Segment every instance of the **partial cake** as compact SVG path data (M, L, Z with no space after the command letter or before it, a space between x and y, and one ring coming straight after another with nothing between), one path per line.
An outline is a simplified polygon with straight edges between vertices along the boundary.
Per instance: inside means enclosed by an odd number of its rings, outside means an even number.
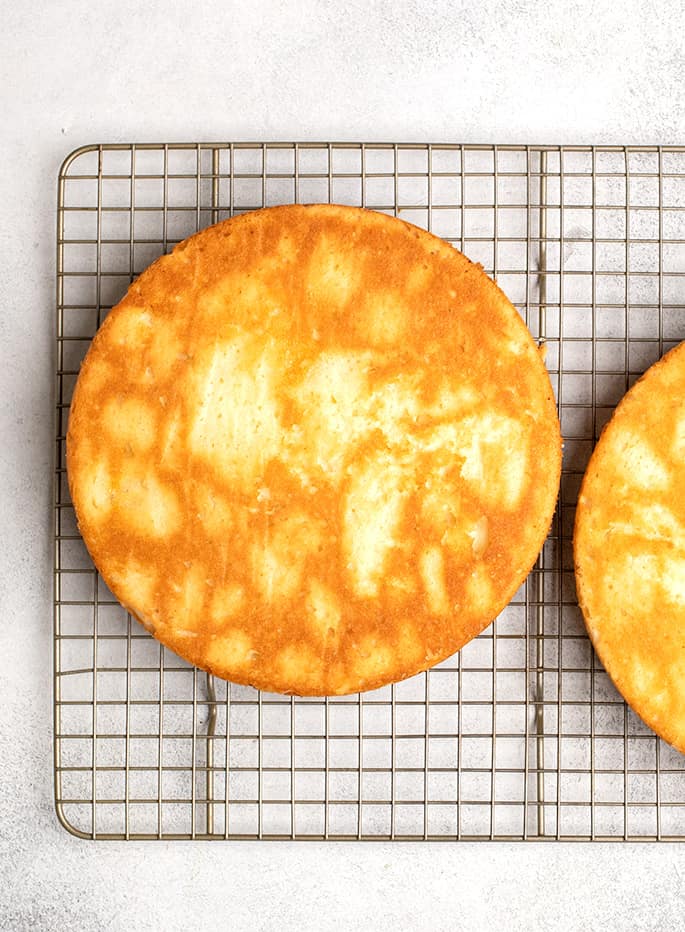
M623 398L597 444L584 477L577 508L574 541L576 576L579 599L591 639L608 674L631 707L656 733L685 753L685 342L654 364Z
M484 271L437 237L389 216L356 208L314 205L263 209L215 225L186 240L144 272L104 321L83 364L73 399L67 441L69 484L80 528L92 558L114 594L165 646L220 677L272 691L309 695L342 694L371 689L421 671L452 654L486 627L514 595L533 565L550 526L559 484L561 444L553 391L538 349L516 310Z

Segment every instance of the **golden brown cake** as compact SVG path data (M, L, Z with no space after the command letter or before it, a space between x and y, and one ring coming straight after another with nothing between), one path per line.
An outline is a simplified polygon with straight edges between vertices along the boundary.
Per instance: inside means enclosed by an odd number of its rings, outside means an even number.
M685 753L685 343L681 344L652 366L623 398L597 444L587 469L579 496L574 537L576 579L580 604L592 642L608 674L631 707L656 733Z
M67 439L69 482L80 528L92 558L115 595L158 639L187 660L224 678L269 690L300 694L340 694L373 688L421 671L453 653L482 630L510 600L533 565L551 522L560 475L560 436L552 388L538 349L514 307L484 272L445 242L396 218L356 208L314 205L262 209L203 230L146 269L101 327L83 364L74 395Z

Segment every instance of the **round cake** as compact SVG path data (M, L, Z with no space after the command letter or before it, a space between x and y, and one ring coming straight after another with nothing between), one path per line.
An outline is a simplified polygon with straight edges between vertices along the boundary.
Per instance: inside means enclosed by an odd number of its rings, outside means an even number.
M609 676L634 711L660 736L685 753L685 343L681 343L650 368L623 398L594 450L581 487L576 516L574 540L576 578L579 600L591 640Z
M555 508L562 448L553 393L540 353L516 310L485 272L443 241L393 217L358 208L312 205L269 208L236 217L195 234L146 270L104 321L82 366L72 402L67 441L68 478L81 533L96 565L115 596L157 639L187 660L223 678L271 691L309 695L341 694L374 688L425 669L458 650L492 621L524 581L544 541Z

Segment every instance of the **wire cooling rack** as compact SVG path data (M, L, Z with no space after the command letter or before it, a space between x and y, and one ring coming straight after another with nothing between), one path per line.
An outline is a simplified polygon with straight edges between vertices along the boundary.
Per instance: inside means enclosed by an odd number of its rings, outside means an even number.
M63 826L87 838L510 839L676 839L685 837L685 759L648 730L617 694L590 647L576 600L571 551L574 509L581 476L599 432L628 386L685 332L685 147L642 147L215 143L89 146L71 153L60 171L57 238L57 464L55 511L54 721L56 807ZM197 229L239 212L274 204L329 201L364 206L400 216L447 239L495 276L546 350L566 443L558 511L537 566L509 606L487 630L455 656L411 680L361 695L330 699L283 697L211 679L167 651L126 614L98 576L79 537L66 482L63 441L77 369L100 322L146 265Z

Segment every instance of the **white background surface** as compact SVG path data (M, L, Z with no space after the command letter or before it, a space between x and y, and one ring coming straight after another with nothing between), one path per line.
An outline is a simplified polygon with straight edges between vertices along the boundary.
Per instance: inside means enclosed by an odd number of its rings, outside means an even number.
M436 2L360 0L349 2L113 2L42 0L27 4L2 0L0 23L1 110L0 233L0 475L2 531L0 541L0 928L53 930L246 928L263 929L681 929L685 924L685 845L238 843L89 843L76 840L59 828L52 810L51 707L50 519L55 200L57 168L67 151L87 142L269 139L497 142L685 143L683 2Z

